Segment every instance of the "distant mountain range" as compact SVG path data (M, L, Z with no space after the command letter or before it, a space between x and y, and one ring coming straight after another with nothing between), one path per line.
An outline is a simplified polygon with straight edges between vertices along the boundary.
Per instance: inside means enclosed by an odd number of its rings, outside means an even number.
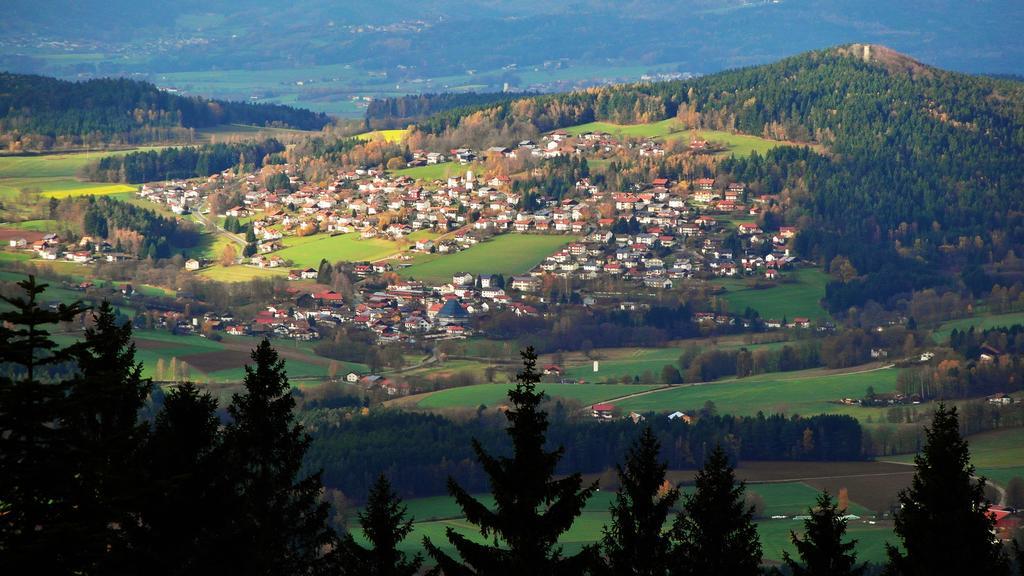
M588 66L570 74L597 76L624 66L670 65L680 71L705 73L733 67L768 62L803 51L849 42L881 43L947 69L992 73L1024 73L1024 48L1018 29L1024 18L1024 4L1018 0L903 0L896 2L885 0L579 0L563 3L534 0L441 0L434 2L327 0L272 1L268 0L49 0L43 7L35 0L8 0L0 26L0 69L49 73L60 76L96 73L159 73L206 70L287 68L347 64L362 70L387 72L390 80L442 77L467 71L507 71L513 84L531 82L516 71L534 65Z

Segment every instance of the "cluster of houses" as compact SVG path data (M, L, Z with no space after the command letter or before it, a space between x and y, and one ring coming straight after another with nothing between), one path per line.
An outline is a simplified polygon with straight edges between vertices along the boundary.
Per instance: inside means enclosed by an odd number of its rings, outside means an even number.
M108 242L100 238L85 236L73 242L64 240L54 233L28 232L8 240L8 247L13 250L33 253L36 258L49 261L65 261L83 264L89 264L100 261L111 262L118 262L129 258L128 254L117 250Z

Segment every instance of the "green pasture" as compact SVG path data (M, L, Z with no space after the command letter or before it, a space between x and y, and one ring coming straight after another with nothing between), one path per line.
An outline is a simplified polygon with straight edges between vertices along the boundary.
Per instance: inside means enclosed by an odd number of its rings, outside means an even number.
M783 551L794 553L789 537L790 530L800 532L803 527L802 521L791 518L805 513L814 502L818 492L804 483L780 483L776 484L749 484L747 490L757 492L765 501L764 519L758 520L758 529L767 562L781 562ZM454 552L444 535L448 527L478 542L485 542L475 527L466 521L456 503L449 496L410 499L404 503L408 508L408 514L415 520L412 532L401 545L401 549L408 553L422 552L422 537L429 537L433 543L449 553ZM577 553L583 546L597 542L601 537L603 528L610 522L609 508L616 497L613 491L598 491L588 500L583 511L560 541L566 553ZM850 538L859 540L857 550L861 560L882 561L885 556L884 542L894 539L890 526L870 525L864 520L851 520L849 527ZM359 542L365 543L365 537L354 521L350 529ZM851 512L861 515L867 512L864 508L851 501ZM488 495L476 495L486 505L493 505L493 499ZM785 515L790 518L773 520L766 518L774 515ZM693 488L684 487L683 492L689 492Z
M567 357L564 368L566 375L576 379L583 379L590 382L603 382L609 379L618 380L624 377L640 376L649 371L655 378L659 378L663 367L668 364L678 368L678 361L683 352L690 344L684 342L683 345L663 348L640 348L632 347L609 349L600 349L593 351L590 359L574 355ZM762 349L770 350L780 348L787 344L796 345L792 342L779 342L764 344L744 344L740 342L734 342L712 345L702 342L694 343L700 350L711 349L719 349L723 350L745 348L751 351ZM598 360L598 371L594 373L593 366L594 359Z
M56 220L48 219L42 219L38 220L30 220L9 224L5 224L5 227L29 231L44 232L50 232L56 229L58 223Z
M1019 427L996 430L973 435L967 437L972 464L977 468L977 474L985 476L1003 487L1013 477L1024 477L1024 429ZM913 463L915 454L904 454L899 456L887 457L887 461L906 463Z
M457 162L445 162L437 164L415 167L399 169L391 173L397 176L408 176L418 180L431 181L441 179L445 179L451 176L462 176L468 171L472 171L476 174L482 174L483 169L482 165L476 164L463 165Z
M464 387L452 388L432 393L426 396L415 405L422 408L475 408L482 404L491 407L507 404L507 393L512 384L480 384ZM552 398L570 400L587 405L656 388L656 385L588 384L543 384L539 386Z
M933 332L933 339L939 343L946 343L954 329L964 331L973 326L977 330L981 330L1002 327L1007 327L1017 324L1024 324L1024 312L1014 312L1012 313L974 316L945 322Z
M105 156L128 153L130 150L45 154L26 156L0 155L0 201L10 202L16 201L22 189L36 190L49 197L64 197L82 195L100 195L134 191L138 187L122 184L101 183L80 181L76 176L80 169L89 163Z
M868 372L841 374L824 374L819 370L777 373L704 384L682 385L614 403L622 412L666 412L695 410L700 408L708 401L713 401L719 412L737 415L754 415L758 412L812 415L823 413L847 413L855 416L878 415L878 410L838 404L838 400L845 397L862 398L868 386L873 386L878 393L894 391L898 370L892 367Z
M431 254L419 257L414 265L402 271L406 277L429 281L450 281L452 275L458 272L468 272L473 274L502 273L508 281L510 276L527 272L561 247L576 239L574 236L504 234L452 255Z
M758 311L762 318L780 320L784 318L791 321L796 317L806 317L813 320L827 317L827 311L820 306L819 302L825 295L825 287L831 278L819 269L803 268L785 274L795 282L778 282L774 287L763 289L749 288L742 280L734 279L716 280L715 283L727 289L723 297L727 303L729 312L742 314L748 307Z
M357 232L335 236L320 234L303 237L289 237L282 240L285 248L273 254L292 262L291 268L318 267L323 258L331 262L344 261L371 261L385 258L403 250L405 245L399 242L381 238L363 239Z

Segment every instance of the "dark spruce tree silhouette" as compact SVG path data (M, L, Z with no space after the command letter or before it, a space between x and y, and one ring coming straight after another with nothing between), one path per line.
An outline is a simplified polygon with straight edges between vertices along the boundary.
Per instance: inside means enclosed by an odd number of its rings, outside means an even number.
M322 487L319 472L300 478L303 458L312 440L295 421L293 413L295 402L290 393L284 362L266 339L252 351L253 366L246 366L245 393L235 394L227 410L232 419L225 431L224 446L234 494L230 508L231 527L221 545L221 553L233 573L299 575L316 573L326 566L326 551L336 543L336 537L327 524L328 505L319 498Z
M810 517L804 521L804 536L791 531L791 540L799 556L799 562L790 556L789 552L784 552L783 557L784 561L794 576L858 576L865 571L865 565L857 566L855 549L857 540L844 541L848 522L843 517L847 510L840 510L826 490L819 495L815 506L809 510Z
M110 563L126 560L126 528L138 523L137 511L142 499L143 481L140 460L147 433L146 425L138 423L138 412L144 405L151 387L150 381L142 378L142 364L136 361L130 323L118 321L116 313L108 302L104 302L91 316L94 325L86 330L83 344L73 356L79 373L71 379L60 422L72 453L71 463L76 468L73 499L75 510L74 522L79 532L77 547L83 557L83 569L104 570L113 569Z
M60 347L50 337L47 326L72 321L84 310L80 303L61 305L55 310L40 305L39 298L47 286L30 277L18 283L25 295L0 298L12 308L0 314L0 364L6 368L0 375L0 566L31 566L36 573L71 573L79 568L80 554L75 545L74 505L73 500L74 472L65 431L58 425L68 387L62 377L79 346Z
M993 538L994 519L989 513L989 503L984 496L985 478L975 480L967 442L960 436L957 410L940 404L934 415L932 425L925 430L926 443L915 459L916 470L911 486L899 493L900 510L895 514L895 532L902 542L905 552L888 545L889 573L910 576L933 574L972 574L1001 575L1009 572L1009 563L1000 543Z
M762 551L753 518L753 509L744 505L745 483L736 481L734 472L722 447L718 444L710 454L695 479L695 492L685 497L683 509L677 517L673 526L674 541L672 574L687 576L751 576L759 574Z
M679 499L679 491L674 487L666 487L667 464L659 460L660 443L648 425L627 453L624 465L616 466L621 486L610 509L612 523L604 529L601 543L606 564L605 572L616 575L663 576L669 572L671 546L670 532L665 529L665 523L672 508Z
M405 517L407 510L393 490L385 475L381 474L370 489L365 510L358 514L359 523L370 545L366 548L357 543L350 533L342 538L337 554L340 573L345 575L388 576L413 576L418 573L422 564L422 557L418 554L410 558L397 548L412 530L413 519Z
M437 563L435 570L449 576L472 575L518 575L545 576L559 574L580 574L592 566L596 559L596 551L590 546L574 556L564 556L556 540L569 529L596 488L596 483L583 489L580 473L557 479L553 475L565 449L545 450L547 415L539 407L545 394L535 389L541 378L536 369L536 354L531 346L522 353L524 368L517 376L517 385L507 393L513 407L505 413L510 425L506 429L512 444L512 456L491 456L475 439L472 447L489 478L495 505L493 510L473 497L453 480L449 480L449 491L461 508L467 521L478 527L481 534L491 543L478 543L448 528L446 536L461 558L451 556L440 549L428 538L424 538L424 545L428 553Z
M222 552L214 544L227 528L230 497L220 433L221 422L217 415L217 401L207 392L200 391L194 383L186 382L176 387L166 396L162 408L156 417L145 454L144 464L150 489L140 508L142 521L132 536L133 546L131 551L136 564L147 566L147 572L156 575L183 575L201 573L214 566L221 565Z

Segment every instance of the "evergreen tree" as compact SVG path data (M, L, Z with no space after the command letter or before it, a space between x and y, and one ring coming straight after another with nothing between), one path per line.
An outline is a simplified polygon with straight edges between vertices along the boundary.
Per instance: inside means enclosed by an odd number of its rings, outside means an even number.
M73 320L83 309L78 302L53 310L40 306L38 299L47 285L37 284L33 275L17 284L24 292L23 296L0 296L12 308L0 314L0 365L9 366L0 376L0 566L31 566L36 573L63 573L75 571L78 553L69 525L72 509L67 493L73 482L74 470L70 462L64 430L55 425L60 417L67 385L57 377L79 346L61 348L51 339L45 326Z
M510 423L506 430L512 442L512 457L498 457L487 454L478 440L473 440L473 449L489 478L496 508L491 509L473 497L453 480L449 479L449 491L462 509L467 521L479 527L482 535L493 540L493 544L477 543L449 528L445 535L461 556L462 562L440 550L428 538L424 538L424 547L446 576L482 574L546 576L556 574L579 574L595 560L595 551L590 547L573 556L565 557L557 543L558 537L569 529L596 488L596 484L582 489L582 477L577 473L558 479L554 478L555 469L564 452L563 447L549 452L544 447L548 425L547 414L538 408L545 394L535 389L542 376L536 369L536 354L531 346L522 353L524 368L517 376L517 385L507 393L513 407L504 414Z
M138 414L144 405L150 389L150 381L142 378L142 364L136 361L131 324L117 319L116 311L105 301L93 316L95 324L85 332L84 344L74 356L79 373L72 381L61 419L76 470L75 494L76 524L80 531L78 548L92 565L97 565L112 553L116 558L125 546L122 527L133 524L142 484L139 460L146 435L146 426L138 424Z
M225 480L220 432L220 421L216 414L217 402L208 392L201 392L194 384L187 382L174 388L165 398L162 410L157 414L146 451L145 468L148 472L149 497L142 501L140 523L132 537L134 557L137 565L145 565L149 573L165 575L184 575L207 571L227 560L214 545L216 538L227 526L228 485Z
M805 536L801 537L791 530L791 540L801 558L799 562L793 559L788 552L784 552L783 559L795 576L858 576L864 572L865 566L856 566L856 540L843 542L847 526L846 520L842 518L846 511L839 509L826 490L817 498L817 506L809 511L810 517L804 521Z
M733 468L729 464L727 455L720 445L716 445L695 478L695 492L685 498L684 509L677 517L672 529L675 541L673 574L689 576L742 576L759 574L762 552L751 508L744 505L745 483L736 481Z
M406 518L407 509L393 491L387 477L381 474L370 490L365 510L358 514L360 526L372 547L366 548L356 543L351 534L345 535L339 547L339 565L344 574L372 576L413 576L418 572L423 558L418 554L409 560L405 553L398 550L398 546L412 530L413 520Z
M617 466L621 487L611 508L612 524L604 529L602 544L609 572L616 575L663 576L668 573L671 546L670 535L664 528L667 516L679 497L677 488L663 489L667 464L659 460L660 444L650 427L646 427L639 438L627 453L625 466Z
M902 541L905 553L890 545L888 551L890 561L889 572L906 576L932 574L1007 574L1008 561L999 544L992 536L994 521L988 512L989 506L984 494L985 479L975 480L967 442L960 437L957 408L948 409L941 403L934 416L932 424L925 432L926 443L915 459L916 470L911 486L899 493L900 510L895 515L895 531Z
M297 575L314 573L324 567L324 549L334 543L334 535L327 525L328 505L320 501L321 483L319 472L299 479L304 456L312 440L294 420L293 410L295 402L291 395L284 362L265 338L252 352L253 366L246 366L245 393L234 395L228 411L232 419L225 432L225 448L235 496L231 512L233 520L224 551L235 573Z

